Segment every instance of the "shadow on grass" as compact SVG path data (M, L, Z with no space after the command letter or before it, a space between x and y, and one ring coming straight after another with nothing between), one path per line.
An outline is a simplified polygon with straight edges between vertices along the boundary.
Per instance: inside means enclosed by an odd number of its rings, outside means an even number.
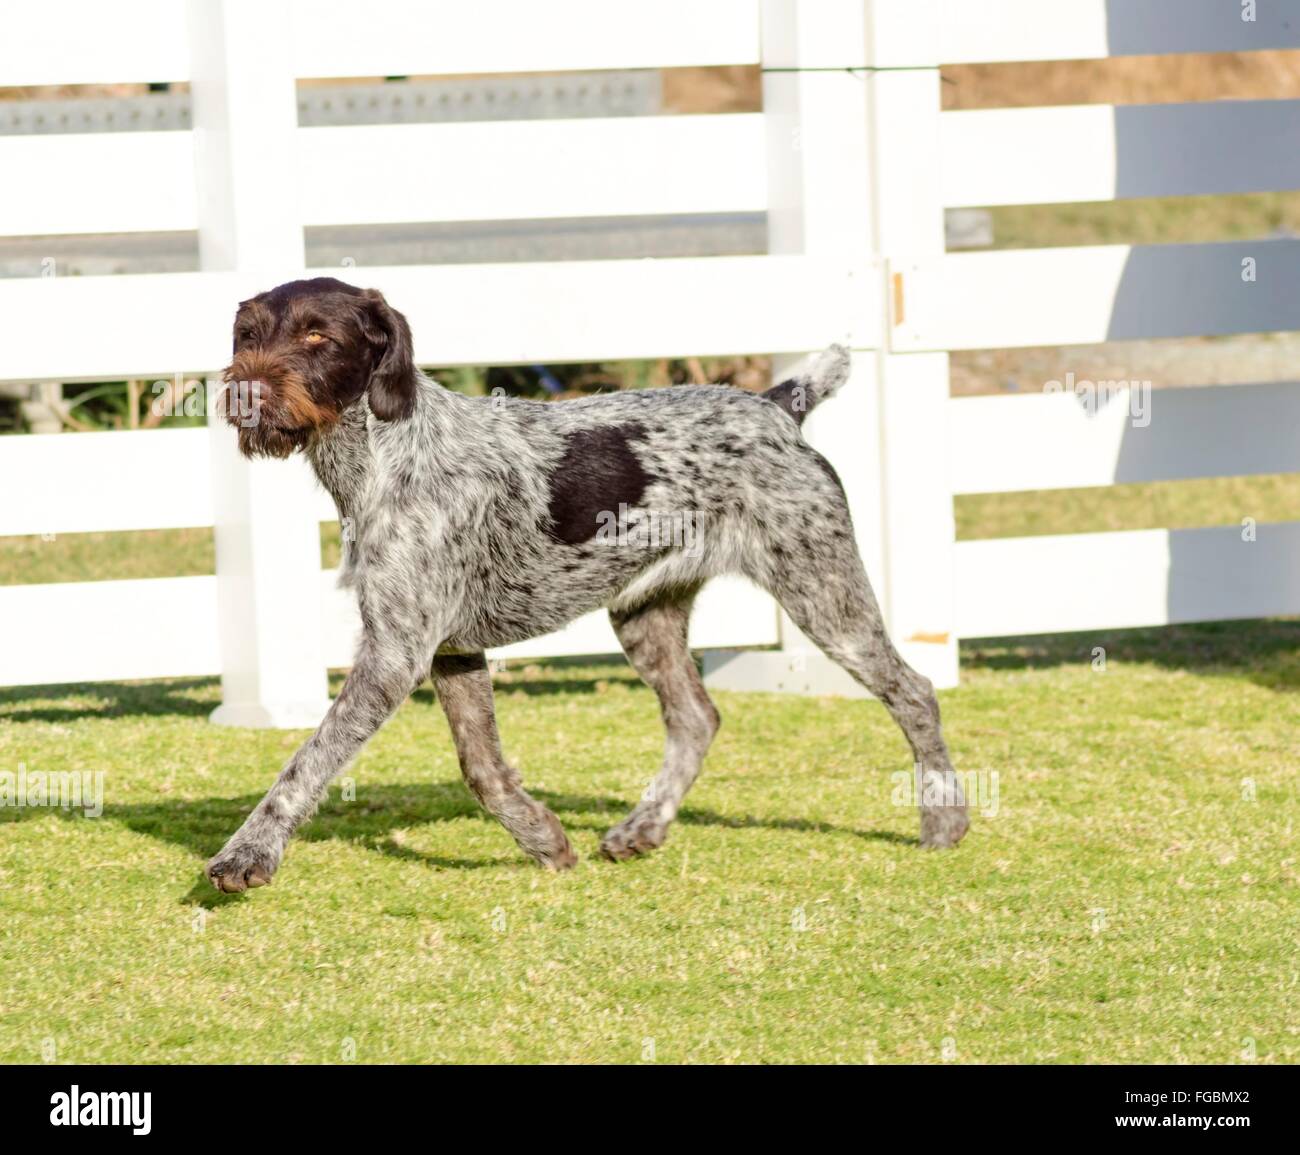
M0 688L0 721L11 723L37 722L60 723L88 719L164 716L206 718L220 701L217 678L180 678L134 683L76 683ZM595 694L604 684L619 682L638 687L643 685L624 658L612 656L587 659L551 659L536 663L495 677L496 692L503 697L519 692L529 697L562 694ZM410 698L426 707L436 704L432 689L426 681ZM330 695L337 695L344 677L338 672L330 677ZM70 704L66 699L90 699L83 704Z
M119 718L169 715L195 717L207 717L219 701L216 678L188 678L134 683L92 683L6 687L0 691L0 720L7 722L65 722L88 718ZM63 704L60 699L75 698L92 698L92 703L81 706ZM196 690L211 691L211 696L192 697L186 696Z
M441 869L516 868L528 861L511 845L508 834L501 830L501 853L492 857L470 858L435 856L401 845L394 835L397 830L465 817L495 824L477 805L460 782L366 787L356 801L344 801L334 792L295 837L304 842L344 841L386 856ZM103 818L141 834L175 844L205 860L217 852L262 797L250 794L235 798L165 801L106 807ZM804 819L727 815L687 805L678 816L678 824L807 832L818 834L842 833L867 840L915 847L919 839L889 831L865 831ZM636 799L539 791L532 792L557 813L568 829L602 833L629 812ZM180 902L212 907L241 899L241 895L220 895L201 877ZM42 808L0 808L0 825L55 813L71 820L84 821L76 812Z
M1238 676L1271 690L1286 692L1300 691L1300 621L1277 619L1273 620L1205 623L1157 628L1118 630L1012 638L963 640L961 657L963 669L1006 670L1046 669L1092 663L1095 648L1103 648L1108 663L1148 664L1210 676Z

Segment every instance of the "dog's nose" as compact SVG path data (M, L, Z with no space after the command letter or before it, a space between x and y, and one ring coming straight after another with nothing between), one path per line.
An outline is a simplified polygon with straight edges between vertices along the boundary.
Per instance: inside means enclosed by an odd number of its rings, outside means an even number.
M227 380L224 401L224 415L228 418L248 418L264 407L270 395L265 382L258 378L243 379L233 377Z

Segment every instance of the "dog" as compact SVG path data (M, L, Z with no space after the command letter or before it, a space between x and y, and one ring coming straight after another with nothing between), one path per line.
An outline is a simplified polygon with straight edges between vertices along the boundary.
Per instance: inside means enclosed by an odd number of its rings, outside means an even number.
M239 304L222 410L247 457L305 454L351 532L340 574L358 598L362 630L353 668L317 730L290 759L265 797L205 870L220 891L238 892L270 882L294 830L313 813L330 780L427 676L446 715L468 789L535 861L559 871L578 860L555 814L527 793L500 748L485 650L544 634L603 606L630 663L657 694L667 735L662 767L640 802L600 843L601 854L614 861L661 847L721 721L687 647L691 602L708 577L740 573L773 595L801 630L882 702L910 741L920 782L921 845L953 847L969 828L965 800L949 759L932 685L903 661L890 641L858 552L845 492L832 466L802 438L805 415L846 382L849 351L833 345L805 371L760 395L721 385L650 389L551 402L466 396L445 389L415 367L409 325L378 291L317 277L285 284ZM654 514L691 516L692 535L653 533Z

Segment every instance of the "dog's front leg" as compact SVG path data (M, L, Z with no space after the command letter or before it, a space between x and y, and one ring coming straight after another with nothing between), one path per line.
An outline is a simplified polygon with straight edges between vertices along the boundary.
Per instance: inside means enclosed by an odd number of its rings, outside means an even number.
M278 866L286 844L296 828L314 812L331 779L390 716L425 676L428 655L407 647L381 646L368 639L363 645L341 691L314 734L287 763L269 792L218 854L206 865L207 876L218 889L231 894L268 883Z

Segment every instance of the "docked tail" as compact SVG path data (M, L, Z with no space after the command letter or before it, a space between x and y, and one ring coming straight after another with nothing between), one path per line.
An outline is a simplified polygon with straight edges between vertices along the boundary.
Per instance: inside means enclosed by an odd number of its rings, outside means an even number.
M824 399L834 394L848 378L850 367L850 355L847 348L839 344L831 346L813 359L809 366L798 374L764 392L761 396L776 404L792 417L801 426L807 414Z

